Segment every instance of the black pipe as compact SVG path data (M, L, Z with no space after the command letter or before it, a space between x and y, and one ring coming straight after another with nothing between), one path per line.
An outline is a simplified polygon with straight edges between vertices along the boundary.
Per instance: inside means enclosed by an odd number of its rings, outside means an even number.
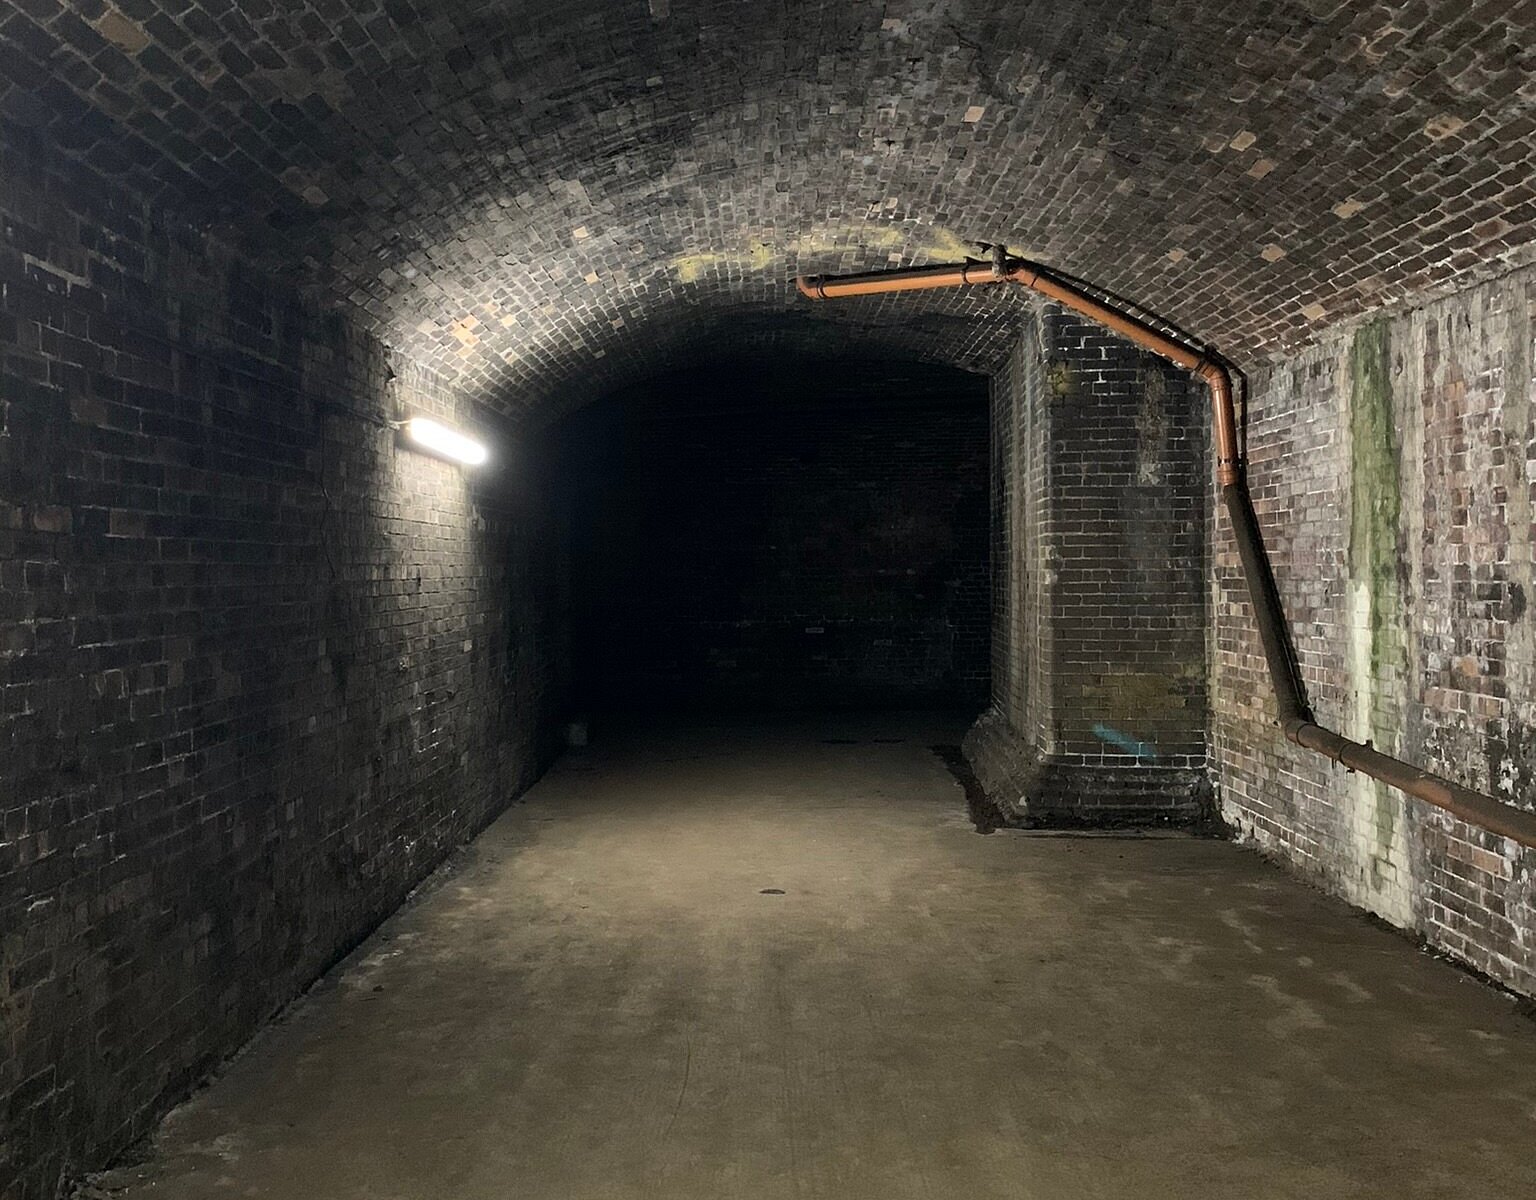
M1287 730L1296 721L1313 722L1313 715L1307 703L1297 656L1293 647L1274 575L1246 484L1241 480L1221 488L1233 530L1276 700L1280 726Z

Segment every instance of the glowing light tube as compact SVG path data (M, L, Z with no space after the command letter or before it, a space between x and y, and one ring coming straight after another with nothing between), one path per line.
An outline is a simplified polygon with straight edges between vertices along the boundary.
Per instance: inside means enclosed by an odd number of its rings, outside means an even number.
M425 417L412 417L407 420L404 427L407 437L417 445L433 454L458 462L470 465L480 465L488 459L488 451L484 445L444 425Z

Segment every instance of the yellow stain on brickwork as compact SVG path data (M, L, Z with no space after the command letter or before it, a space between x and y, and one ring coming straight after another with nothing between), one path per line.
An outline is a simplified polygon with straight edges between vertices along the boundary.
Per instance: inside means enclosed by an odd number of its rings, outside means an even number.
M766 243L753 241L745 251L704 252L676 257L670 262L682 283L693 283L718 268L738 267L753 271L762 271L771 266L777 256L773 248Z
M139 24L115 8L108 7L92 23L101 35L127 54L135 54L149 44L149 36Z
M692 283L717 270L735 268L747 272L764 272L788 257L848 252L860 248L872 258L883 253L889 262L899 262L902 257L927 259L936 262L956 261L979 254L976 244L965 241L946 228L915 229L896 225L846 224L814 227L804 234L785 239L781 246L756 238L742 248L675 256L669 263L682 283Z
M1443 114L1428 121L1423 128L1423 133L1432 140L1440 141L1457 133L1466 126L1465 120L1453 114Z

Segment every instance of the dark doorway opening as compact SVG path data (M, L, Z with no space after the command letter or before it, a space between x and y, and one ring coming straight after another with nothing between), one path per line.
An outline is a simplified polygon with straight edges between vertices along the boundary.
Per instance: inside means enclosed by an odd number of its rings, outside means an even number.
M661 376L609 396L569 417L555 433L560 478L570 517L573 657L578 707L590 712L945 707L981 711L989 696L990 627L987 380L936 365L827 361L769 364L735 362Z

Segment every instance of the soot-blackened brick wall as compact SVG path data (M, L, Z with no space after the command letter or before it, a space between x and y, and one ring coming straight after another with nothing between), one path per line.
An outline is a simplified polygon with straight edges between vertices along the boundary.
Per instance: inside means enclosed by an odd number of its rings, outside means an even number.
M1049 306L1026 318L1018 344L993 384L993 705L967 742L982 781L1004 809L1029 822L1094 822L1190 818L1205 805L1206 658L1206 438L1204 397L1180 371L1093 325Z
M937 703L984 706L988 679L987 424L985 383L977 377L939 368L908 368L905 374L867 364L790 365L744 364L733 379L716 373L674 377L596 406L571 421L564 454L579 485L579 650L589 701L595 705L720 703L804 706Z
M50 1199L61 1177L99 1164L149 1129L156 1117L397 904L419 879L530 782L542 760L540 717L558 680L559 630L549 615L550 546L531 492L508 487L513 471L479 476L402 449L380 424L407 406L470 425L476 413L366 337L253 273L197 232L146 212L7 130L0 146L0 352L0 1091L0 1196Z
M1253 490L1312 702L1323 723L1456 780L1529 808L1536 803L1536 615L1533 611L1533 491L1536 487L1536 274L1527 271L1410 312L1379 318L1254 375L1249 434ZM1523 992L1536 992L1536 856L1365 777L1345 772L1287 743L1275 727L1274 709L1234 549L1224 522L1216 533L1217 592L1214 751L1226 814L1243 834L1332 889Z

